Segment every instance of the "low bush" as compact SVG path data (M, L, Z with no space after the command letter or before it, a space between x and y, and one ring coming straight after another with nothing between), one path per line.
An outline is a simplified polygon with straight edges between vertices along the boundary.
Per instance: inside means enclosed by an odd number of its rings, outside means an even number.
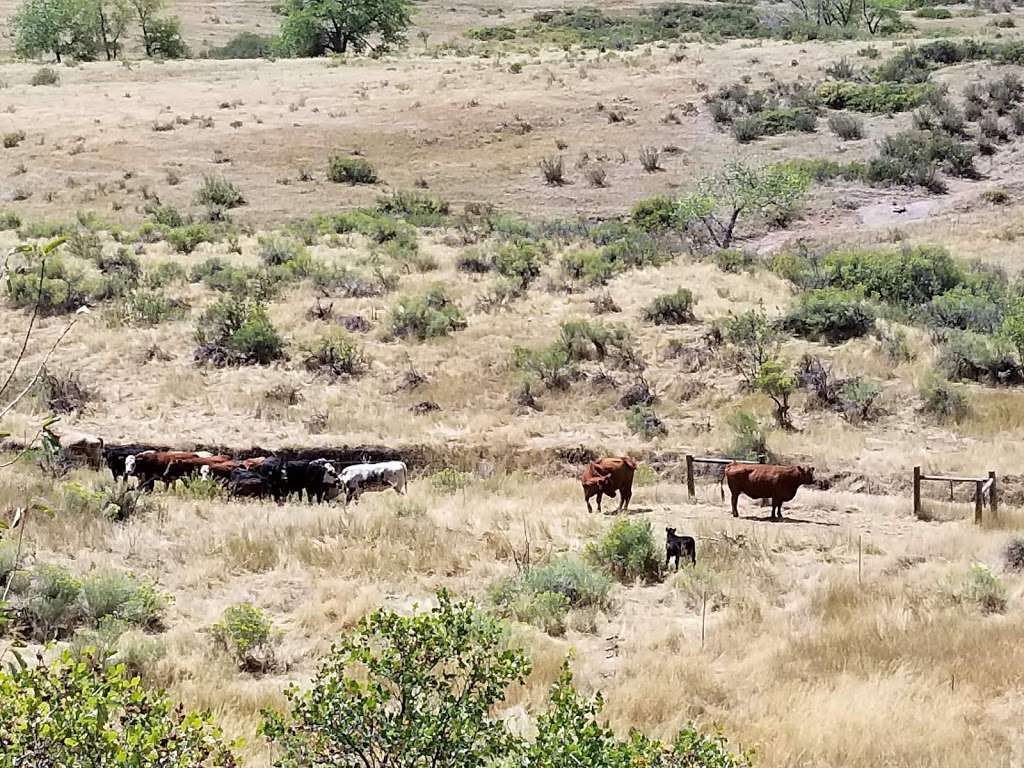
M248 603L243 603L226 608L220 621L211 627L211 633L216 643L233 658L241 670L256 673L264 673L272 669L275 663L271 621L261 609Z
M604 573L580 560L570 557L561 557L542 565L530 567L515 575L493 585L490 591L492 601L501 614L523 621L540 622L548 628L564 628L565 611L576 609L604 610L609 607L610 580Z
M417 191L398 190L388 197L381 198L378 202L377 211L382 214L402 219L417 227L435 227L444 225L447 221L450 211L450 207L448 203L435 196Z
M840 414L844 419L853 424L860 424L866 422L873 421L877 413L876 404L882 392L881 385L875 381L858 377L845 381L840 390Z
M695 321L693 310L695 299L692 292L685 288L680 288L674 292L657 297L644 311L644 317L648 322L652 322L656 325L676 325L690 323Z
M363 158L340 155L330 157L327 170L327 178L334 183L341 183L353 185L364 184L374 184L378 182L378 175L370 162Z
M656 196L648 198L644 198L635 203L630 214L630 220L639 229L646 232L660 232L670 229L675 225L676 217L676 203L667 196Z
M952 385L947 379L936 372L930 372L923 380L919 389L919 393L922 400L922 410L926 413L943 421L951 421L958 422L964 419L970 411L968 400L963 389Z
M197 360L210 362L220 365L233 365L266 364L284 358L284 341L269 319L265 305L260 301L240 296L225 296L206 309L197 321L195 338L200 347L197 351Z
M423 341L427 339L446 336L453 332L464 329L466 325L465 317L462 311L447 294L443 287L435 286L422 294L401 299L391 312L390 321L391 330L396 336Z
M828 120L828 124L831 131L837 136L845 141L858 140L864 138L864 124L863 119L854 114L839 112L830 116Z
M1014 356L1012 348L1003 339L969 331L952 330L945 333L940 344L936 366L940 372L952 381L970 381L994 384L1015 384L1023 380L1021 368Z
M250 32L242 32L231 38L228 42L221 46L210 48L206 54L209 58L225 60L232 59L259 59L271 57L278 43L277 38Z
M985 613L1004 613L1007 606L1007 588L1000 578L991 572L989 568L979 563L971 566L964 578L960 593L961 599L974 603Z
M929 324L937 327L972 331L991 334L998 330L1002 322L1005 309L1004 303L987 295L979 295L964 285L959 285L935 297L924 307L923 316Z
M502 246L498 250L494 255L493 264L496 271L513 282L519 290L523 291L527 290L532 282L541 274L542 258L542 252L537 246L531 243L522 241L515 241Z
M1012 571L1024 571L1024 538L1016 537L1007 542L1003 551L1003 558L1007 568Z
M131 327L152 327L168 321L181 319L186 315L187 305L182 301L168 297L159 292L136 290L123 297L113 310L110 317L113 324Z
M662 559L654 540L651 522L647 520L638 520L634 521L623 519L617 521L607 533L597 542L591 543L586 550L586 557L588 561L601 568L623 583L630 584L638 580L653 582L660 580L662 573Z
M639 436L646 441L659 437L668 436L668 429L663 421L649 405L634 405L627 412L625 418L626 425L630 432Z
M548 389L557 390L566 390L579 375L575 362L571 359L564 345L557 342L538 349L518 347L513 351L513 367L537 379Z
M24 604L19 609L19 621L25 625L30 635L37 640L45 642L65 637L70 634L82 618L81 582L66 569L56 565L42 564L33 569L29 588Z
M886 136L881 143L878 156L869 161L867 175L870 182L923 187L937 193L946 192L946 186L936 173L941 169L954 176L974 178L978 174L973 162L977 150L972 146L944 133L936 131L909 131Z
M206 174L200 187L196 192L194 197L196 204L205 206L211 209L232 209L246 204L245 198L234 183L225 178Z
M18 230L22 225L22 221L18 214L12 211L6 210L0 210L0 231Z
M916 10L913 15L918 18L935 19L945 20L952 18L952 13L948 8L933 6L924 6Z
M895 82L863 83L844 81L825 81L819 85L816 92L823 106L831 109L880 114L887 114L908 111L917 107L925 100L931 88L927 83L899 83Z
M473 478L471 474L451 468L445 468L430 475L429 480L432 487L435 491L440 493L451 494L464 489L469 486Z
M310 271L312 260L308 251L302 244L294 240L278 235L263 235L258 238L257 251L261 262L268 267L287 267L293 274L300 275L306 274Z
M635 355L636 343L628 327L620 323L605 323L601 321L584 319L570 319L560 325L558 342L565 350L569 360L574 362L611 360L621 367L629 367L636 362Z
M370 362L360 345L339 329L321 338L309 351L304 363L306 370L319 375L326 375L333 378L356 377L366 373L369 369Z
M875 313L860 294L850 291L827 288L813 290L799 295L783 319L782 326L795 335L810 339L826 341L833 344L865 335L874 327Z
M11 304L18 308L29 308L38 305L40 313L44 315L54 315L70 313L87 304L100 289L99 280L86 274L84 269L68 263L56 254L52 253L46 258L40 281L40 265L34 257L26 258L23 264L14 268L7 276L6 285Z
M45 66L35 71L30 79L31 86L55 86L59 84L61 79L59 73L51 67Z
M147 630L158 629L169 601L168 597L157 590L153 584L138 579L131 574L107 569L103 569L83 577L80 583L83 611L87 621L93 626L99 626L104 619L114 619Z
M824 259L823 269L826 281L829 285L847 290L862 290L869 297L909 309L920 307L936 296L947 292L965 280L964 272L944 248L932 246L917 246L892 250L835 251Z
M215 241L216 237L213 229L207 222L197 222L167 230L164 237L168 243L175 251L186 254L190 254L202 243L210 243Z
M538 164L542 176L546 184L550 186L563 186L566 182L564 161L561 155L541 159Z
M767 430L754 414L747 411L736 411L728 417L728 425L732 433L732 441L728 450L728 455L734 458L755 461L766 461L770 456L767 446Z
M4 133L2 137L2 144L5 149L11 149L16 147L22 143L26 138L26 132L18 130L18 131Z

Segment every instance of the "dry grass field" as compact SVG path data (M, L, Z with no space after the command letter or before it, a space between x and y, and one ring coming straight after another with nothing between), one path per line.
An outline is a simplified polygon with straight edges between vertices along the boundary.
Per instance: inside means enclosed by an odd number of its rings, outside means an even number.
M804 291L771 267L779 254L943 246L957 262L997 270L1019 298L1024 230L1024 137L1010 135L994 155L976 157L977 178L949 178L946 194L842 180L815 182L788 227L749 223L734 245L743 263L674 243L670 257L611 275L599 285L570 277L567 263L603 247L577 223L624 219L643 197L686 195L732 160L759 165L800 160L869 162L886 136L912 127L911 111L864 115L863 138L842 142L821 118L814 133L787 132L742 144L714 121L706 97L725 86L817 85L840 59L865 70L942 30L992 41L1021 40L1018 28L990 26L990 15L911 20L918 30L872 41L686 40L609 51L538 43L482 44L465 36L470 27L525 23L548 3L431 3L419 4L410 44L381 58L100 62L59 67L58 86L29 85L40 63L0 60L0 133L25 136L0 152L0 213L20 222L0 231L0 253L76 230L59 252L78 280L99 282L104 258L138 262L138 283L127 296L89 294L89 308L45 365L58 381L78 381L86 393L57 426L101 435L108 442L263 451L384 447L406 454L414 476L407 495L367 494L357 505L254 502L188 488L158 489L136 517L114 523L83 499L112 485L109 473L76 468L55 477L30 457L0 469L0 515L28 506L23 566L57 564L79 575L113 568L151 580L171 598L158 633L127 632L118 643L145 658L145 679L191 706L210 708L230 737L244 738L243 766L269 768L275 755L256 733L261 708L283 705L286 684L305 685L334 640L373 608L426 606L439 587L490 605L492 585L516 571L516 556L528 550L534 562L581 552L613 525L611 516L586 513L577 478L585 455L634 455L644 463L629 519L650 521L657 544L666 525L698 538L698 563L653 584L615 584L605 608L570 610L564 634L513 621L510 638L530 652L535 672L507 701L507 718L521 724L535 715L568 652L582 688L603 691L611 725L667 738L689 721L720 728L766 768L1010 768L1024 761L1024 578L1003 555L1024 524L1024 396L1018 384L959 383L971 409L957 420L926 414L920 392L944 351L937 330L902 308L880 309L875 332L835 344L787 334L777 355L792 368L805 354L823 359L836 375L878 382L877 408L865 422L816 405L803 388L792 396L793 429L771 429L772 400L745 385L714 329L750 309L783 317ZM700 477L696 501L687 498L682 456L732 453L736 411L756 414L779 461L815 464L819 486L802 489L777 525L750 499L734 520L713 478ZM228 293L210 279L211 264L239 273L251 299L277 246L310 266L266 292L267 317L283 338L285 357L267 365L201 366L193 359L205 312ZM525 399L516 348L541 349L579 320L628 329L628 353L588 354L566 389L530 383L536 406ZM279 21L265 2L180 0L172 6L197 53L245 31L273 33ZM226 607L246 602L262 608L273 623L275 665L262 675L241 671L210 634ZM915 464L933 473L1000 474L1000 516L975 527L967 489L927 488L927 522L912 515L909 480ZM419 228L403 222L317 229L314 218L373 206L413 188L448 202L451 210ZM210 174L234 182L246 203L215 215L209 240L181 249L153 221L171 207L199 227L207 213L194 197ZM395 331L394 316L436 285L462 310L466 327L421 342ZM538 273L520 294L503 294L501 281L466 264L499 261L525 222L549 225L522 236L537 255ZM306 364L321 340L345 328L366 369L334 378ZM983 58L936 69L931 76L960 102L965 87L1021 71ZM29 443L54 402L37 387L0 424L14 443ZM4 287L0 315L2 373L17 359L30 314ZM27 384L70 316L39 317L17 383ZM642 380L652 391L663 434L635 431L621 397ZM693 321L659 326L645 314L656 298L681 287L693 292ZM340 153L367 159L380 177L373 184L337 184L326 175L330 156ZM147 291L171 303L157 323L126 321L127 299ZM537 164L560 154L569 183L547 186ZM638 158L645 147L659 148L661 170L647 173ZM453 488L438 473L447 466L465 473ZM605 12L635 13L644 3L614 3ZM606 186L587 183L594 166L606 170ZM1024 26L1024 11L999 14ZM0 0L0 20L17 5Z

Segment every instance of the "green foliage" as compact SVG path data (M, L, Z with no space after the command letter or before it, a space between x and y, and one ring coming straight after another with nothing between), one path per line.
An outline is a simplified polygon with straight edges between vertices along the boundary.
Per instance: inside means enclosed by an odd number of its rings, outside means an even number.
M463 311L450 299L442 286L434 286L422 294L401 299L393 309L390 316L391 331L397 336L423 341L427 339L446 336L467 326Z
M644 519L632 520L622 519L617 521L599 542L591 543L586 550L586 556L589 561L607 571L613 576L625 584L630 584L638 580L653 582L659 580L662 575L662 559L654 540L651 522Z
M7 210L0 210L0 231L16 230L22 226L22 222L17 213Z
M447 222L450 211L450 207L447 202L432 195L417 191L398 190L388 197L381 198L378 202L377 211L382 214L403 219L416 227L433 227L442 226Z
M196 204L205 206L211 209L232 209L246 204L244 197L234 183L225 178L211 175L205 175L202 184L196 192L194 197Z
M693 311L695 300L692 292L685 288L681 288L672 293L659 296L644 310L644 319L657 325L675 325L693 322L695 318Z
M868 180L874 183L883 183L906 185L919 185L937 193L945 192L947 186L936 174L941 169L954 176L974 178L978 175L974 165L975 147L940 131L910 131L887 135L881 142L878 156L869 161L867 172Z
M924 310L924 316L929 323L940 328L949 328L987 333L995 333L1003 321L1004 307L1003 302L988 295L977 293L966 285L958 285L944 293L933 297Z
M922 411L944 421L950 421L959 422L967 416L970 410L966 394L963 389L955 386L937 372L930 372L922 381L919 391L922 402Z
M775 412L776 420L780 427L787 428L791 427L789 412L790 408L789 399L796 389L796 378L787 370L783 364L776 360L768 360L762 365L754 382L754 388L770 397L775 404Z
M1004 383L1010 384L1021 380L1020 366L1011 353L1009 345L1002 339L968 331L951 330L943 334L936 366L945 376L954 381L972 381L985 382L993 384Z
M196 222L168 230L165 236L168 243L175 251L186 254L190 254L202 243L215 242L215 235L211 226L205 222Z
M28 625L30 634L37 639L45 641L66 636L82 618L81 595L81 582L65 569L56 565L43 564L35 568L31 576L31 583L26 601L20 612L22 621Z
M52 53L60 63L65 57L86 61L95 59L99 49L97 20L87 0L25 0L11 19L11 28L15 37L15 48L18 55L27 58L34 58L46 53ZM58 75L55 80L49 77L40 77L39 82L33 81L33 85L53 85L60 80Z
M53 67L44 66L37 70L30 79L30 85L35 87L40 86L55 86L60 84L60 75Z
M825 279L829 285L847 290L861 289L869 297L906 308L915 308L948 291L964 281L964 273L945 249L932 246L917 246L895 250L886 250L833 252L826 257L824 264Z
M228 607L224 612L220 621L211 627L211 634L215 641L225 652L229 653L242 670L253 672L265 672L273 667L274 659L271 621L261 609L249 603L243 603Z
M359 344L339 328L329 332L310 349L304 363L307 371L336 378L360 376L369 370L370 361Z
M370 52L376 55L404 42L406 31L411 23L412 4L406 0L285 0L274 9L285 17L281 29L281 47L292 55L301 57L318 56L328 53L340 54Z
M924 102L932 86L921 83L895 83L891 82L871 83L863 83L844 81L826 81L819 84L817 94L823 105L831 109L880 114L889 114L912 110Z
M734 136L742 143L754 140L764 135L772 136L795 131L810 133L816 131L816 115L814 110L804 107L779 107L771 109L766 109L750 116L734 120L733 125Z
M502 614L539 627L550 634L559 635L564 632L566 615L570 609L600 610L608 608L608 593L612 583L604 573L575 558L563 557L538 566L526 567L516 575L502 580L493 585L490 591L491 600Z
M875 322L875 313L860 294L854 291L830 288L824 288L806 292L798 296L782 321L783 327L798 336L810 339L821 340L834 344L853 338L861 337L871 331Z
M258 237L258 254L262 263L268 267L285 267L292 275L299 276L307 274L312 270L312 258L306 248L300 243L289 238L271 234Z
M516 347L513 352L513 367L537 378L547 389L566 390L578 375L577 367L563 344L556 342L539 349L531 349Z
M882 393L881 386L877 381L859 377L855 377L844 382L840 392L841 414L849 423L858 424L872 420L876 414L875 403Z
M212 59L259 59L271 57L279 43L277 38L250 32L240 32L223 45L212 48L205 54Z
M776 324L770 321L763 306L735 315L729 315L724 322L722 332L723 340L730 346L731 360L734 368L748 384L752 384L756 379L762 365L767 361L775 358L781 345L783 336Z
M440 768L476 768L498 758L515 754L517 741L493 713L511 684L523 682L531 667L523 651L508 647L502 625L469 604L454 602L442 591L433 610L406 616L382 609L361 620L354 632L335 645L305 693L293 688L287 691L290 713L265 712L261 731L275 747L278 768L302 768L313 765L362 766L366 768L433 766Z
M337 183L343 183L352 185L361 184L375 184L378 180L377 174L370 162L363 158L340 155L330 157L327 170L327 176L330 181Z
M647 440L668 435L668 428L661 419L649 405L638 404L631 407L626 413L625 419L626 425L630 432Z
M1007 606L1007 588L1000 578L994 574L989 568L981 564L973 564L964 577L960 592L961 599L975 603L985 613L1004 613Z
M1005 314L1000 327L1000 334L1006 341L1012 345L1017 352L1018 359L1024 366L1024 300L1018 299Z
M0 761L9 766L106 766L110 768L136 768L143 765L164 768L231 768L236 763L220 732L206 714L186 711L173 703L162 691L147 689L137 677L128 677L123 666L108 666L77 661L67 652L50 664L30 665L21 661L0 672Z
M932 6L923 6L915 11L913 15L918 18L935 19L939 19L944 20L952 18L952 12L947 8Z
M666 196L656 196L649 198L644 198L635 203L630 214L630 222L644 232L661 232L672 228L675 224L676 204L672 199Z
M151 583L138 580L131 574L106 569L94 572L81 579L81 592L84 615L93 626L99 626L104 619L113 619L151 630L159 628L162 617L166 609L169 598L157 590Z
M190 52L182 37L180 20L176 17L152 17L143 27L143 41L147 56L152 58L171 59L178 59L187 58ZM132 0L133 4L137 7L141 4L145 4L153 0Z
M267 364L284 357L284 341L272 324L267 314L265 305L260 301L242 296L224 296L204 311L197 322L195 337L198 344L218 348L220 353L216 362L227 365Z
M435 491L440 493L451 494L464 489L472 482L472 476L468 473L462 472L453 468L447 467L430 475L429 479L432 487Z
M170 298L159 292L136 290L124 296L112 311L111 320L113 324L131 327L152 327L171 320L177 320L184 317L187 307L183 302Z
M839 112L830 116L828 120L828 124L831 131L837 136L845 141L858 140L864 138L864 124L863 119L854 114Z
M71 265L52 249L49 253L43 253L47 247L58 248L59 240L42 249L32 248L22 250L7 277L7 291L12 305L19 308L30 308L38 304L40 313L44 315L55 315L73 312L85 305L102 290L98 279L76 265Z
M734 458L748 460L766 460L769 456L767 445L767 432L765 428L755 415L747 411L736 411L728 417L727 422L732 434L732 442L729 449L729 455Z

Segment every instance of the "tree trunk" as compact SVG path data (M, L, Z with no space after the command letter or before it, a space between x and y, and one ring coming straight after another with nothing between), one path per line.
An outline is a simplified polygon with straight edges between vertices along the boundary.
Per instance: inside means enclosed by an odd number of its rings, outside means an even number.
M720 248L727 249L731 244L735 227L742 208L735 208L733 211L727 224L724 228L720 244Z

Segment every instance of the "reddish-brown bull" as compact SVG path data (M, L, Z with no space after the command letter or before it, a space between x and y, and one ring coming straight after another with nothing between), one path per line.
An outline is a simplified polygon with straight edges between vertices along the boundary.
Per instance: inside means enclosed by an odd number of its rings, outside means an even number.
M592 512L590 500L593 496L597 496L597 508L600 513L603 495L613 498L617 492L620 496L620 503L617 512L627 511L632 492L632 485L636 464L635 460L630 457L612 458L608 457L590 463L584 471L581 480L588 512Z
M742 493L753 499L771 499L772 505L771 520L782 520L782 505L794 498L800 486L814 483L814 466L787 466L732 463L725 467L724 476L732 495L732 515L738 516L738 499Z
M212 454L201 452L179 451L155 451L149 450L127 457L125 464L125 475L138 477L139 488L151 491L156 480L163 479L168 468L174 463L199 458L213 458Z
M163 481L169 486L179 479L203 474L202 468L225 463L231 461L231 457L224 455L217 455L213 456L196 456L174 459L168 463L162 477Z

